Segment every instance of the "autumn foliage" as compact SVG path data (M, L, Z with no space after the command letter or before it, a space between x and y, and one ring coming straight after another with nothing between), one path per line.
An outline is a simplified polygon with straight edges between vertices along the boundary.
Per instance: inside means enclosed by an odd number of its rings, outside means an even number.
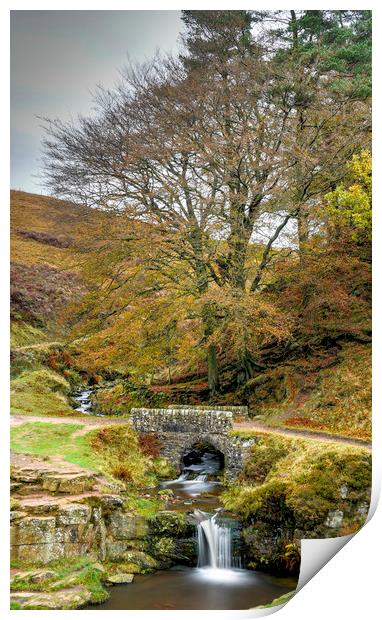
M90 206L96 214L78 248L83 255L82 272L90 287L81 304L69 310L74 336L85 337L84 350L89 364L98 367L111 365L148 384L183 373L206 374L211 397L226 389L228 368L234 385L246 382L271 356L275 358L344 337L361 338L369 334L370 279L369 264L371 186L369 78L369 39L361 46L371 26L369 11L268 12L229 11L184 11L184 49L179 58L157 57L143 66L128 67L121 73L121 83L113 90L100 89L95 99L96 114L72 124L46 119L45 179L57 194ZM280 20L279 30L268 29L271 19ZM251 30L252 23L263 24L259 30Z

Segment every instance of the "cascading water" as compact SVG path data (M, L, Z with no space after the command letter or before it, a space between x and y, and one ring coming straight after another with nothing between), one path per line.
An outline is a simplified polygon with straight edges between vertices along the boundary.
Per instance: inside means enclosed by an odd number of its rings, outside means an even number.
M75 408L75 410L85 414L91 414L91 402L90 398L94 390L89 389L85 389L73 395L73 400L78 403L78 407Z
M208 480L208 475L206 474L201 474L196 477L196 480L200 482L204 482Z
M180 506L193 504L193 511L187 508L187 521L196 526L195 539L198 550L197 567L193 553L187 557L187 566L178 565L167 570L161 570L151 575L137 575L132 584L112 587L110 600L100 605L105 609L134 609L138 610L147 609L214 609L247 609L256 605L262 605L294 588L284 584L270 583L268 577L262 577L261 573L242 569L240 559L240 536L238 523L220 508L218 496L222 483L216 479L223 466L223 459L210 449L206 451L197 446L183 458L183 469L176 479L162 482L160 487L172 489L169 501L172 509L176 501L178 511Z
M188 505L192 503L194 498L198 498L206 494L212 494L216 495L219 491L221 485L220 481L214 479L222 467L221 459L216 452L202 450L195 448L186 454L184 458L182 473L175 479L165 481L160 483L161 488L170 488L177 497L187 499L183 503Z
M218 513L215 513L212 518L202 520L197 527L198 551L198 567L209 567L215 569L230 569L232 564L231 555L231 531L229 527L222 526L217 524L216 519Z

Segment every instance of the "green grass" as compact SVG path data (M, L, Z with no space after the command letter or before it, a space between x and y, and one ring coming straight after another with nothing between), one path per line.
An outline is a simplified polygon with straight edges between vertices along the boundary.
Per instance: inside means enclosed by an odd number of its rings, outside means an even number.
M84 425L75 423L65 424L57 424L46 422L27 422L27 423L11 428L11 449L17 452L27 453L42 456L60 456L68 462L90 469L99 469L97 456L90 446L89 441L88 434L73 437L74 433L82 429Z
M38 583L34 583L26 577L20 579L14 578L11 586L11 590L18 591L56 591L67 587L71 587L81 585L87 588L92 593L92 603L101 602L107 599L108 595L102 585L102 572L93 567L93 563L88 558L82 557L78 557L80 558L60 560L49 564L49 569L55 572L55 576L44 580ZM37 566L32 564L17 563L17 567L23 571L33 570ZM66 580L70 580L69 584L65 584Z
M73 410L68 403L67 396L70 391L70 384L60 375L46 368L38 368L24 371L15 379L11 381L11 413L18 414L41 415L73 415Z
M21 321L12 321L10 328L11 344L11 348L22 347L33 345L46 340L46 336L42 330L31 325L31 324Z
M131 496L133 497L129 497L125 504L125 508L136 513L146 517L151 517L156 515L158 511L163 510L165 505L163 501L152 498L144 498L136 496Z
M20 604L16 602L11 602L10 605L10 610L20 610L22 609Z
M156 460L143 454L139 447L138 437L129 424L124 424L101 427L83 434L76 435L77 432L84 428L84 424L74 423L27 422L11 429L11 447L15 452L27 453L39 456L59 456L65 461L87 469L98 471L108 475L124 483L126 489L131 491L134 497L136 489L145 486L154 486L157 482L158 469ZM139 499L131 509L152 512L155 508L155 501Z

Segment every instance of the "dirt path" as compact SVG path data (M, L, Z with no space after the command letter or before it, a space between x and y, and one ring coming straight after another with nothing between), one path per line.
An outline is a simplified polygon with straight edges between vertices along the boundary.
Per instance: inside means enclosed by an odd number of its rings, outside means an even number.
M317 440L330 443L338 443L362 447L367 449L371 449L371 442L360 439L343 436L337 436L319 432L304 430L295 430L276 427L272 427L260 422L246 421L242 422L235 422L233 426L233 430L249 430L283 435L298 438L304 438ZM126 418L99 417L87 416L83 417L77 416L43 416L11 415L11 426L17 426L29 422L69 423L82 424L83 428L76 432L76 435L84 434L98 426L104 426L116 424L123 424L127 422Z
M47 342L42 342L33 344L25 345L12 348L13 352L18 352L27 351L32 349L33 350L43 349L47 347L54 346L58 346L62 345L62 343L57 341L45 341Z
M83 428L75 433L76 435L83 434L97 427L118 424L125 424L129 420L126 418L116 418L100 416L44 416L22 415L17 415L17 414L10 417L11 426L18 426L30 422L37 422L71 424L82 424Z
M295 430L279 427L269 426L261 422L244 421L234 423L234 430L249 430L279 434L299 438L305 438L317 440L325 442L338 443L363 447L367 449L371 449L372 445L369 441L361 439L336 435L329 435L325 433L300 429L301 430Z

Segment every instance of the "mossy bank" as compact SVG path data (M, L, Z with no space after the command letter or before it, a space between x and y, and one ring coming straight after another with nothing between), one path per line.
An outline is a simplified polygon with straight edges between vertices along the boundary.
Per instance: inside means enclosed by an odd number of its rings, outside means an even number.
M365 449L312 440L292 439L274 434L264 434L251 449L239 480L228 488L223 495L224 506L239 515L242 526L242 535L249 567L281 573L298 573L300 562L300 541L304 538L320 538L341 536L357 531L366 520L371 492L371 453Z

